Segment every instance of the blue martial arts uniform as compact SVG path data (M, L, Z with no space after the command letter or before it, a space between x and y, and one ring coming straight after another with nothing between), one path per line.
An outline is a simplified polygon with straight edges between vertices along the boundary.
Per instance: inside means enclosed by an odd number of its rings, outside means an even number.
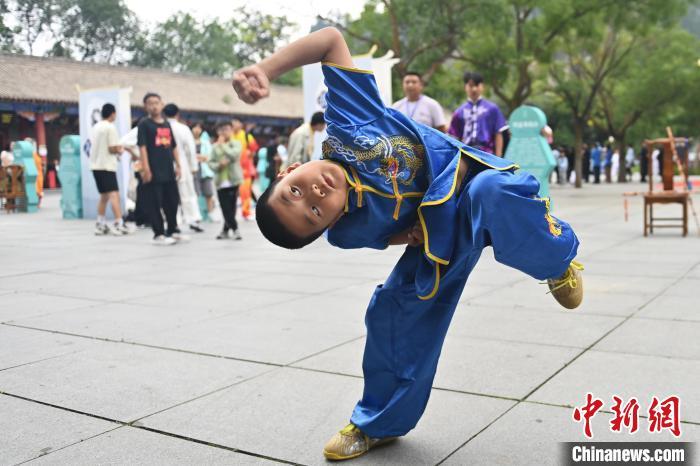
M328 90L326 116L328 138L323 144L323 158L340 164L350 186L345 206L345 213L326 234L331 245L343 248L387 248L390 237L420 222L426 243L421 247L408 247L384 284L377 286L366 313L367 338L363 362L365 386L363 396L354 409L351 421L370 437L403 436L416 425L426 406L446 331L469 274L477 262L484 247L492 246L497 261L520 270L540 280L562 276L576 254L578 241L570 226L549 214L548 201L536 197L540 186L534 177L526 173L515 173L517 166L506 160L474 149L433 129L415 122L396 110L384 107L372 72L323 63L322 68ZM468 157L469 169L460 187L456 184L460 157Z

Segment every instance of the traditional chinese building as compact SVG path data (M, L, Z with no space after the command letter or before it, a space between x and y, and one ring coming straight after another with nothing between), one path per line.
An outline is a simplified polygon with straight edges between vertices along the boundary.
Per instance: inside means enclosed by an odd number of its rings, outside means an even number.
M8 150L10 142L30 137L35 139L39 147L45 146L48 160L59 158L58 142L64 134L78 134L78 103L80 90L109 87L131 87L132 118L137 119L144 115L142 104L142 96L149 91L160 93L165 103L174 102L180 107L182 116L189 121L201 121L211 129L216 122L236 117L243 121L257 123L256 132L287 134L300 123L303 115L303 100L301 88L285 86L272 86L271 97L250 107L236 98L229 79L182 73L175 73L145 68L94 64L59 58L48 58L9 54L0 54L0 150Z

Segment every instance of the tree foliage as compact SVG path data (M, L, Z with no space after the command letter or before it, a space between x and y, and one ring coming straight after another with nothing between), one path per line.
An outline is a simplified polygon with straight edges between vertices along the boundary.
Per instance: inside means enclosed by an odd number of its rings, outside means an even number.
M217 19L206 21L200 21L188 13L181 12L172 16L149 32L143 31L137 38L134 45L134 54L131 64L210 75L225 76L238 67L255 62L264 56L273 52L287 37L287 30L291 24L286 18L267 15L254 11L244 10L239 17L222 22Z

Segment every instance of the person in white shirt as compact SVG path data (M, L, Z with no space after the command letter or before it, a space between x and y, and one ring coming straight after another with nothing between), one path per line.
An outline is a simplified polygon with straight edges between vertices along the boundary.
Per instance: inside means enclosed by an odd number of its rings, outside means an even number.
M114 122L116 118L116 109L113 104L107 103L102 106L101 112L102 120L95 124L91 130L89 155L90 165L100 197L97 208L97 222L95 230L95 235L124 235L129 233L123 222L119 196L119 188L116 175L120 155L123 151L123 147L119 143L119 137ZM110 203L115 219L114 226L110 228L107 224L105 215L108 201Z
M179 122L179 109L177 105L173 103L169 103L162 109L172 130L176 144L179 149L180 161L180 165L183 169L180 177L177 181L184 221L195 232L200 233L204 231L200 224L202 219L197 196L194 184L194 178L197 174L198 168L198 164L196 146L193 134L188 126Z
M423 94L423 90L424 84L421 75L415 72L407 72L403 78L402 84L405 97L394 103L392 107L415 121L426 125L436 129L442 132L446 132L447 128L444 112L440 104L435 100Z
M322 132L326 125L323 112L317 112L312 115L310 122L302 124L291 133L288 146L288 155L287 166L297 163L303 164L310 161L314 151L314 136L316 132Z

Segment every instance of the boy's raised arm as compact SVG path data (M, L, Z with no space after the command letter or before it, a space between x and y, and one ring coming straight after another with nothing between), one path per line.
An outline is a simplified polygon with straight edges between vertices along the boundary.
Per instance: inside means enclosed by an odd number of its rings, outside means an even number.
M307 64L326 61L345 67L354 67L350 52L342 35L336 28L328 27L312 33L305 37L293 42L257 64L242 68L233 73L232 84L239 98L247 103L252 104L269 95L269 82L288 71Z

